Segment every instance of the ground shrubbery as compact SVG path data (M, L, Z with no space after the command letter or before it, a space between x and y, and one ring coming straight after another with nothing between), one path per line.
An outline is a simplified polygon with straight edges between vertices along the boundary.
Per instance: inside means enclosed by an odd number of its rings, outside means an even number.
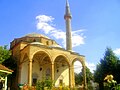
M48 80L38 81L36 84L36 86L29 87L27 84L23 85L23 86L22 90L84 90L82 89L78 88L74 88L70 89L68 86L61 85L58 87L54 87L54 82L50 79L46 79Z
M104 81L104 89L107 90L120 90L120 85L118 84L117 83L113 78L114 78L112 74L108 75L104 78L105 83Z
M51 90L53 86L54 83L53 82L51 79L46 79L48 80L38 81L36 85L36 90L46 90L44 89L48 90Z

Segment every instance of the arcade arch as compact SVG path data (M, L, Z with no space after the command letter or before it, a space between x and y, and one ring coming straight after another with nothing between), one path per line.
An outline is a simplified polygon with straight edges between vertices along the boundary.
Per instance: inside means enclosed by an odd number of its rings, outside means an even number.
M24 54L23 59L21 60L21 65L20 66L22 67L20 68L21 70L20 70L21 72L19 72L20 74L19 74L19 78L21 78L20 80L20 83L24 84L24 83L28 83L28 64L29 64L29 57L28 57L27 53ZM21 77L22 77L22 78Z
M55 82L55 86L58 86L62 84L63 85L67 84L65 85L68 86L69 84L69 66L70 66L68 62L67 58L62 55L60 55L56 57L54 63L54 68L55 72L54 70L55 79L54 77Z
M38 80L49 79L47 78L51 77L51 70L52 72L51 67L51 63L52 65L51 60L47 53L43 52L44 51L40 51L38 52L33 55L33 57L32 61L33 59L32 64L32 74L36 73L37 77L33 77L32 75L32 81L34 81L33 83L34 85L37 81Z
M75 86L75 73L80 73L81 72L84 65L83 64L82 60L78 58L74 58L76 59L73 59L72 64L72 78L73 86Z
M23 59L21 63L21 68L22 66L21 71L21 75L18 77L22 77L20 81L20 83L24 84L25 83L29 83L33 85L35 85L38 80L49 79L47 78L51 77L51 70L52 72L51 68L52 70L51 66L52 62L51 64L51 60L49 56L46 52L41 51L37 51L39 52L34 53L32 57L32 61L30 61L30 56L29 58L27 54L24 54ZM31 81L29 81L29 78L31 78ZM31 72L31 74L33 75L29 76ZM30 63L32 63L31 65L30 67Z

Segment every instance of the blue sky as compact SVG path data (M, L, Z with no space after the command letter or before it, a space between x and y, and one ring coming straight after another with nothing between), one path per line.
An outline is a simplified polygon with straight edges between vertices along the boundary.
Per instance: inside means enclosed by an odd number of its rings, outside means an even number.
M111 47L118 57L120 56L120 43L119 45L120 39L119 40L120 32L120 0L69 0L70 7L72 16L72 23L73 39L74 45L73 50L81 54L86 56L87 65L91 67L89 68L94 68L95 66L103 56L105 51L106 47ZM43 34L57 41L60 45L64 47L65 41L65 23L64 19L65 7L65 0L0 0L0 12L1 10L0 17L0 37L1 35L0 41L0 45L9 45L11 41L15 38L18 38L30 33L38 33Z

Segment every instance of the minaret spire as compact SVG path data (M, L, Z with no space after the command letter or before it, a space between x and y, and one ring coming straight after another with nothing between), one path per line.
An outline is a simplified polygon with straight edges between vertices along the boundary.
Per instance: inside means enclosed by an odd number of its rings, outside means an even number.
M71 14L68 0L66 0L66 8L64 18L66 22L65 21L66 25L66 50L71 51L72 49L72 39L71 30L72 32L71 27L71 21L72 17Z
M66 0L66 8L65 15L71 16L69 4L68 0Z

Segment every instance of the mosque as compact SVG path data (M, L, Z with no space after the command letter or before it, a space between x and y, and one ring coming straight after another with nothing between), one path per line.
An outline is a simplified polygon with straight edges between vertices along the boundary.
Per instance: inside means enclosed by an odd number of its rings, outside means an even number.
M10 47L12 52L13 58L14 56L17 60L18 66L17 79L15 83L18 84L22 84L26 83L30 86L35 85L35 83L39 80L47 79L50 77L55 83L55 87L57 87L61 84L64 84L65 86L74 87L75 85L74 66L74 62L76 61L80 61L82 65L83 69L84 78L83 83L84 81L84 87L86 87L86 82L85 63L85 56L84 56L72 51L72 44L71 25L71 20L72 18L68 1L66 0L66 4L65 13L64 17L66 25L66 49L62 48L56 41L51 39L48 37L41 34L31 33L19 38L14 39L11 43L11 45Z

